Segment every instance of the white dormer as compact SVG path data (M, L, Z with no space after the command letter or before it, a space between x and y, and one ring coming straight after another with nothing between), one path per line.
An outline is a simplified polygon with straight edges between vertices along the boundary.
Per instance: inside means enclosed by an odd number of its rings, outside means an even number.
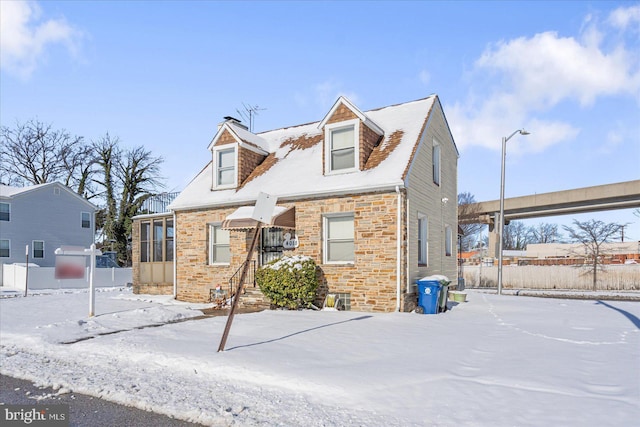
M240 165L246 166L251 163L253 168L256 164L246 157L262 158L270 153L267 151L268 144L260 137L250 132L243 126L232 118L224 122L219 126L218 131L209 145L208 149L212 152L212 184L211 189L216 190L236 188L245 177L240 177ZM251 155L247 153L256 153ZM244 159L246 162L242 163Z
M324 174L329 175L347 173L361 170L375 142L384 132L381 128L347 99L340 96L323 120L319 123L318 128L324 130ZM370 139L371 131L378 136Z

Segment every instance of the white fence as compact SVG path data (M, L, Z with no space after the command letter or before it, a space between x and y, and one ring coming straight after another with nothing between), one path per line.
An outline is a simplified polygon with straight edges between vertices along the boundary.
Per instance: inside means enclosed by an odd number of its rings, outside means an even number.
M29 267L28 274L28 289L32 290L41 289L56 289L85 288L89 288L89 269L88 267L84 279L55 279L55 267ZM126 286L132 282L132 268L95 268L94 287L103 287ZM9 288L24 291L27 278L27 267L23 265L9 264L2 265L2 285L5 289Z
M503 289L552 289L575 290L593 290L593 281L592 270L587 267L563 266L522 266L504 265L503 270ZM640 290L640 264L630 265L604 265L604 271L597 271L597 290L612 290L623 291ZM463 275L466 287L497 287L497 266L476 266L463 266Z

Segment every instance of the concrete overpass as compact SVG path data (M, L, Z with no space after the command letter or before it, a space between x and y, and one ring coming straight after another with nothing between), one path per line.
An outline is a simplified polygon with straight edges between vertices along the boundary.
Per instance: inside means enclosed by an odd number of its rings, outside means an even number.
M510 198L505 198L504 206L505 225L511 220L525 219L579 213L604 211L620 209L640 208L640 180L589 187ZM497 230L493 230L499 216L499 199L467 205L465 209L468 213L458 218L460 223L482 223L489 224L489 247L493 248L496 258L498 250Z

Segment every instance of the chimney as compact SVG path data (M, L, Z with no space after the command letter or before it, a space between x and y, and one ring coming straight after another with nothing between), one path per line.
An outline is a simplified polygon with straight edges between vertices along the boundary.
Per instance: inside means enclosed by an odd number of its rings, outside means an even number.
M218 124L218 130L226 123L228 122L240 127L248 131L248 127L245 125L238 119L231 116L224 116L224 121Z

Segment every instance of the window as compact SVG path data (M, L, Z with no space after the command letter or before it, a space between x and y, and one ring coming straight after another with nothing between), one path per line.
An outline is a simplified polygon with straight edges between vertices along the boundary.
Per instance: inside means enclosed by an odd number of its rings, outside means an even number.
M82 212L81 215L81 224L82 228L91 228L91 214L88 212Z
M153 220L153 255L152 257L154 262L163 262L163 251L164 229L162 220Z
M228 230L223 230L220 224L209 224L209 264L230 264L230 234Z
M355 119L349 121L332 124L325 126L326 154L327 152L326 167L326 173L333 173L350 172L359 168L358 160L359 158L359 121Z
M0 221L10 221L10 204L8 203L0 203Z
M165 237L165 261L173 261L173 253L174 233L173 220L171 219L166 220Z
M168 262L173 261L174 253L173 249L174 235L173 219L168 219L158 218L148 221L141 222L140 227L140 262Z
M428 265L428 218L424 215L419 213L418 216L418 264L426 266Z
M236 157L235 148L214 151L215 161L215 187L231 187L235 185L236 179Z
M151 222L142 222L140 226L140 262L151 262Z
M440 168L441 152L440 144L435 140L433 142L432 156L433 168L433 181L436 185L440 185L440 178L441 172Z
M445 255L447 256L451 256L452 254L452 241L453 243L452 236L452 230L450 226L446 224L445 229Z
M32 256L35 260L35 258L40 258L40 259L44 258L44 241L35 241L35 239L32 243L32 252L33 252Z
M354 215L352 214L338 214L325 216L324 221L325 239L324 244L325 263L353 263L355 259L354 228Z
M0 239L0 257L6 257L6 258L10 257L10 240L6 239Z

